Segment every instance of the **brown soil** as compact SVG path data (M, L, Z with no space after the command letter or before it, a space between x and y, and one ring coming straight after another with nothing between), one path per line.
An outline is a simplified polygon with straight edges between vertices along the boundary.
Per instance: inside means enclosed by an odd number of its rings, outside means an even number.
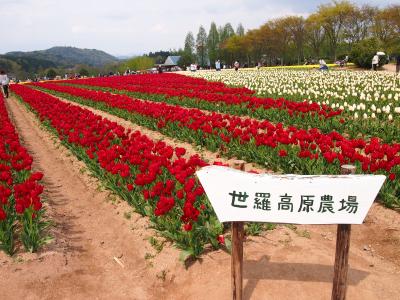
M396 73L396 65L394 64L387 64L385 65L381 68L385 71L389 72Z
M25 145L34 158L34 169L44 171L45 197L47 201L48 215L56 223L51 232L55 240L37 254L18 254L12 259L0 253L0 299L161 299L230 299L230 256L222 250L210 252L185 267L178 261L179 251L157 238L164 246L159 254L146 239L156 234L148 227L148 221L134 213L126 203L100 189L97 182L85 172L84 165L73 157L46 132L42 130L33 115L12 98L7 101L7 106L15 121L16 126ZM266 232L261 237L248 237L245 243L244 282L244 299L330 299L333 264L335 248L335 226L278 226L275 230ZM400 221L398 213L375 203L363 225L352 226L352 244L350 250L350 267L348 285L348 299L400 299Z

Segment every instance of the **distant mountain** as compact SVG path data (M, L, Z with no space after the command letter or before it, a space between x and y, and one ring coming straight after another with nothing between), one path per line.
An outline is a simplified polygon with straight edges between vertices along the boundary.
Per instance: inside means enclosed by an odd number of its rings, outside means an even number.
M22 52L18 51L6 53L3 57L13 60L16 60L22 58L32 58L40 60L45 61L53 62L55 65L65 67L72 67L78 64L84 64L89 66L98 67L106 65L104 64L112 63L118 61L117 58L103 51L98 50L94 49L83 49L72 47L53 47L47 50L43 50L28 52Z
M36 51L27 52L15 51L0 55L0 69L4 69L11 75L19 78L30 77L34 76L39 73L43 74L48 68L58 69L61 75L64 71L61 70L79 68L80 64L92 68L100 68L110 64L115 64L119 62L117 58L103 51L92 49L83 49L72 47L54 47L49 49Z

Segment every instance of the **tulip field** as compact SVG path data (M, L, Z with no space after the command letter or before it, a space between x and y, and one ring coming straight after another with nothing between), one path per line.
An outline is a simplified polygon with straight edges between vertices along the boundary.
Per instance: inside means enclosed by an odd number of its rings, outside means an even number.
M195 72L192 77L170 73L81 79L10 86L12 91L55 137L77 157L112 191L128 202L139 213L149 218L153 227L183 250L185 256L199 256L207 244L217 248L225 242L223 238L224 228L218 221L195 175L196 169L211 164L223 164L203 158L201 151L196 154L188 153L184 147L174 147L138 131L132 131L88 110L85 106L116 116L169 137L216 153L222 157L242 159L262 169L279 173L314 174L339 174L341 164L354 164L359 174L385 174L387 179L378 197L381 202L392 208L400 208L400 77L392 74L338 71L325 73L310 71L252 71ZM2 158L0 184L0 240L2 246L16 219L23 228L27 219L40 224L41 208L38 196L42 190L37 182L42 176L29 173L31 159L18 144L18 138L12 126L3 126L0 130L10 132L13 148L5 147L5 142L0 140ZM24 200L24 189L17 184L32 185L31 200ZM21 237L24 241L32 239L33 229L28 227ZM0 107L0 118L7 118L6 110ZM0 138L4 139L8 135L3 133Z

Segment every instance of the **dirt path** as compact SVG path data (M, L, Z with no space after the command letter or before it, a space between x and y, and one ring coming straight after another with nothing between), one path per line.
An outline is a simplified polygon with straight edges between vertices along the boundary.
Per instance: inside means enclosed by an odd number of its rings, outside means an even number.
M249 237L245 243L244 252L244 299L271 299L288 300L331 299L331 293L336 233L336 226L328 225L326 226L278 226L275 230L267 232L260 237ZM400 287L398 283L400 279L400 221L398 213L375 204L369 213L364 225L352 225L352 240L350 252L347 299L374 300L378 299L393 300L400 300ZM230 299L230 257L220 250L209 254L192 266L189 272L181 272L175 279L175 284L168 289L168 293L174 294L174 299ZM197 288L196 284L204 289Z
M133 213L129 219L122 214L132 211L127 204L110 201L107 193L96 190L96 182L83 172L83 164L76 161L45 132L39 129L37 121L14 99L9 99L7 105L14 118L18 131L30 153L34 156L35 163L34 168L45 173L46 196L48 200L49 214L57 224L52 233L56 240L37 255L19 255L11 260L0 253L0 291L1 299L215 299L230 299L230 256L222 250L206 253L186 269L178 260L179 252L167 243L161 245L159 254L146 240L153 232L147 228L147 221ZM261 237L249 237L245 243L244 288L244 299L330 299L335 243L335 226L278 226L275 230L265 232ZM364 225L352 226L352 242L350 250L350 262L348 299L379 299L398 300L400 293L400 219L398 213L375 204L369 213ZM114 256L123 263L123 268L115 261Z
M32 114L27 112L23 106L14 99L8 99L7 104L23 142L34 159L34 169L44 172L45 197L48 201L49 216L56 222L52 231L55 241L39 254L21 255L12 260L0 255L0 294L2 299L151 299L157 298L156 282L148 271L144 257L146 252L151 250L148 242L144 239L150 232L145 229L147 222L134 215L130 221L124 218L122 213L132 211L126 203L113 204L107 192L96 191L96 182L83 174L84 166L74 158L62 147L58 147L47 132L40 129ZM118 264L115 256L123 265Z
M387 64L383 66L383 70L388 72L395 73L396 71L396 65L394 64Z

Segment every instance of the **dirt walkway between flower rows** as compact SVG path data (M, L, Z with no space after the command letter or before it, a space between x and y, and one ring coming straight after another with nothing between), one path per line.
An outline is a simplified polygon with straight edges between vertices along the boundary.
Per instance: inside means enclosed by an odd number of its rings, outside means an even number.
M158 255L145 239L152 234L145 219L131 213L128 219L124 213L132 211L127 204L111 200L109 195L96 189L97 183L82 171L83 164L76 161L45 132L40 129L32 114L27 112L15 99L9 99L6 105L14 117L18 131L35 162L34 168L45 173L45 185L49 214L56 224L52 233L56 239L40 253L33 255L21 254L10 260L0 253L0 296L5 299L202 299L230 299L230 256L222 250L206 253L186 269L178 262L179 252L167 243ZM276 230L265 232L261 237L249 237L245 243L244 290L245 299L330 299L335 243L335 226L278 226ZM352 244L350 250L350 262L348 299L400 299L400 219L398 213L375 203L363 225L352 226Z

